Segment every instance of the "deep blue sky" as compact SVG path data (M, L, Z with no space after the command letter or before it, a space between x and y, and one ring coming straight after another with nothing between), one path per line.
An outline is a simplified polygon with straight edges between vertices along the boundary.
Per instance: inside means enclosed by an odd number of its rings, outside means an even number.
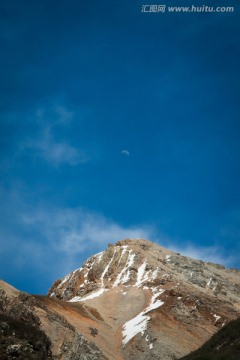
M0 0L0 40L1 44L0 63L0 161L1 165L0 186L1 209L0 214L0 277L21 290L45 294L53 281L80 266L87 257L104 249L108 243L126 237L145 237L171 249L202 259L222 263L229 267L239 267L240 239L240 141L240 68L240 7L237 1L202 2L198 0L195 5L235 6L234 13L191 13L183 14L141 13L141 4L156 4L152 2L122 1L34 1ZM188 0L167 0L158 4L185 6L193 4Z

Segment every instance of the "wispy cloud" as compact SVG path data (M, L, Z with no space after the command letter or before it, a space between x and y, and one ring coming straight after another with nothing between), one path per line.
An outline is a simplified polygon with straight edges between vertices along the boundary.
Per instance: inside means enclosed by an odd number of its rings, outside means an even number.
M39 263L41 267L48 257L55 259L56 263L67 272L81 265L79 262L79 256L89 256L105 248L110 243L114 243L118 240L126 238L142 238L154 241L167 248L174 251L179 252L183 255L228 266L236 259L233 254L226 254L221 246L216 245L207 247L186 243L179 244L171 240L166 236L159 234L156 227L145 224L136 224L132 226L123 226L101 214L81 208L62 208L50 206L45 204L37 207L31 207L24 205L17 216L17 223L20 228L20 234L28 234L26 241L23 236L20 240L23 245L20 250L28 254L34 262ZM32 251L37 249L39 247L41 251ZM18 237L15 233L13 239Z
M142 225L130 227L124 227L98 213L90 212L80 208L72 209L43 208L30 213L21 214L21 220L24 225L30 225L38 233L40 232L57 252L62 252L69 256L75 256L88 250L95 251L105 246L109 243L125 238L151 238L154 231L154 229L148 226Z
M0 276L4 278L12 271L12 278L24 277L30 270L36 282L41 281L41 287L47 289L56 278L61 277L82 265L85 259L95 253L105 249L108 244L126 238L144 238L155 242L169 249L190 257L233 267L239 260L238 252L233 253L220 245L216 244L208 247L188 242L175 241L164 234L153 225L145 224L134 224L130 226L125 226L102 214L79 207L75 208L56 207L45 203L36 203L32 197L25 188L15 184L14 190L0 188L0 196L5 206L0 209L0 238L1 242L0 253Z
M50 282L57 278L62 276L76 268L81 266L82 262L89 256L104 249L110 243L114 243L118 240L126 238L142 238L151 239L155 231L153 227L148 226L144 224L136 224L132 226L123 226L99 213L81 208L65 208L55 207L45 203L40 205L35 203L29 198L29 194L25 193L23 188L20 196L17 190L10 192L7 190L0 189L0 195L6 204L5 209L0 209L0 235L1 241L0 258L0 274L5 273L7 264L18 276L23 276L30 268L35 273L36 281L43 275L50 286Z
M62 164L66 164L73 165L82 164L87 162L91 159L85 152L77 148L72 146L66 142L57 142L49 131L48 128L44 133L42 137L38 138L39 139L32 140L24 144L24 147L34 149L38 155L51 164L55 166L58 166Z
M60 125L66 125L70 124L74 117L74 112L69 110L66 106L62 105L61 102L54 99L44 99L39 105L35 111L34 114L35 119L40 123L47 125L52 127Z
M54 134L57 128L66 126L73 117L73 113L64 107L57 105L41 105L35 112L35 118L39 125L39 130L36 136L21 143L21 150L27 151L30 149L34 151L31 155L38 156L52 165L57 167L63 164L67 164L72 166L85 163L90 160L90 156L83 150L70 144L70 139L69 141L58 139L57 141Z
M63 123L69 123L69 122L73 117L73 112L69 111L69 110L62 106L57 105L56 108L56 112L59 116L59 121Z

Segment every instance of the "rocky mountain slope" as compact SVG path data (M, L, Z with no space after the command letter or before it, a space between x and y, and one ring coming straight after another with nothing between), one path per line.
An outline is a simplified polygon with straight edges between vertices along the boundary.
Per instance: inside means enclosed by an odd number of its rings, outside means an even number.
M106 360L108 359L94 343L90 334L86 337L78 330L83 328L85 324L90 325L96 322L91 317L90 313L82 306L63 302L43 296L35 296L20 292L1 280L0 283L0 360L16 359L33 360L31 359L45 360L60 359L83 360ZM78 322L80 326L73 326Z
M220 330L206 343L199 349L183 358L181 360L240 360L240 317L236 320L232 321L226 325Z
M89 258L81 267L54 283L47 297L30 296L19 292L4 283L0 283L0 311L26 323L45 333L50 342L43 358L69 360L81 359L86 360L103 359L116 360L179 359L202 346L214 334L229 322L240 316L240 273L237 269L227 270L223 266L192 259L173 252L148 241L140 239L127 239L108 246L106 250Z

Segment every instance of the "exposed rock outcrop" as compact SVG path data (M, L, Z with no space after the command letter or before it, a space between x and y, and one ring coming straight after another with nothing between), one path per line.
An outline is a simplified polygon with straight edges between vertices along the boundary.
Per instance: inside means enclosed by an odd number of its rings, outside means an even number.
M173 252L146 240L138 239L127 239L118 242L114 245L110 244L106 250L89 258L81 267L54 283L49 292L48 297L34 296L22 293L0 281L0 314L6 314L16 321L20 321L45 334L48 345L42 347L44 356L55 359L66 360L151 360L159 359L166 360L179 359L200 347L228 323L240 316L240 274L238 270L225 269L223 266L192 259ZM17 342L9 344L17 351Z
M75 315L78 322L88 322L88 312L81 306L74 306L74 304L63 304L57 300L46 298L48 297L35 296L19 292L1 280L0 288L0 360L7 360L14 359L25 360L29 359L38 360L50 360L54 359L65 360L107 360L108 358L89 337L89 341L81 332L80 334L71 322L71 316ZM9 287L12 291L10 294ZM70 317L69 312L72 312Z
M178 358L198 348L223 326L240 315L240 273L235 270L229 270L220 265L192 259L173 252L148 241L140 239L136 240L126 239L108 247L105 251L89 258L81 267L53 285L49 292L50 297L76 303L87 304L96 309L101 315L105 323L112 327L116 339L113 344L123 358L131 360L140 359L159 359L159 355L164 360Z

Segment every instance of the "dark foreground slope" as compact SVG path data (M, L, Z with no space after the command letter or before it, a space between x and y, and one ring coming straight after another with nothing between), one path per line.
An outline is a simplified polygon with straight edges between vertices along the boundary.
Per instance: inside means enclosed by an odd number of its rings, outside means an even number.
M236 320L232 321L225 326L218 332L206 343L202 347L196 351L182 358L182 360L240 360L240 317Z
M51 343L49 339L44 332L36 328L28 323L23 322L18 319L14 319L9 316L0 313L0 360L9 360L13 359L24 360L32 359L30 360L51 360L52 358L50 349Z
M35 296L20 292L8 284L0 280L0 360L63 360L113 360L112 356L106 357L95 344L99 341L90 341L95 338L91 331L97 321L94 315L98 316L95 311L93 316L91 311L85 310L82 306L48 298L44 296ZM86 339L83 334L86 333Z

